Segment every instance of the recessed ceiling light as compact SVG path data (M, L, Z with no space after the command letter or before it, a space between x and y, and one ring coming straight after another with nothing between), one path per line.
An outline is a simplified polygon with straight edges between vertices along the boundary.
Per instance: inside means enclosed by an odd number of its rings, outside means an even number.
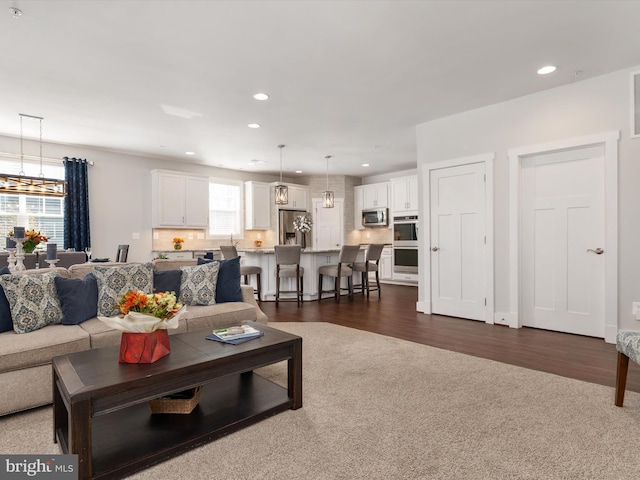
M253 98L257 100L265 100L269 99L269 95L265 93L255 93L257 94L253 95Z
M252 123L248 124L248 127L251 128L256 129L261 127L261 125L256 123Z
M367 163L363 163L362 166L364 167L368 167L371 165Z
M184 153L187 155L195 155L195 153L196 152L188 151Z
M295 174L296 173L298 173L298 174L302 173L302 170L296 170Z
M537 72L538 74L543 75L551 73L555 71L556 70L556 66L550 65L540 68Z

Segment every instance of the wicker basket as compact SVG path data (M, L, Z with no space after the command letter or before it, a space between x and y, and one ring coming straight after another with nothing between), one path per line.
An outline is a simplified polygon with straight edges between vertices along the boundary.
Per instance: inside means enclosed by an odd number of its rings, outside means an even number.
M201 386L194 388L193 391L193 396L185 399L180 399L160 398L149 401L149 404L152 414L190 414L198 404L202 388Z

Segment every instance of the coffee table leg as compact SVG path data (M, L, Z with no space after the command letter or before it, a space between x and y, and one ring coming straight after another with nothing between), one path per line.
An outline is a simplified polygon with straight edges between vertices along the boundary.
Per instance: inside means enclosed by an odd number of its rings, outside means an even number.
M89 400L73 403L70 405L70 413L71 423L69 435L69 453L74 454L78 454L78 478L83 479L87 479L92 478L92 427L91 404Z
M292 348L292 356L288 361L288 396L293 399L292 409L298 409L302 407L302 342L301 339L295 342Z

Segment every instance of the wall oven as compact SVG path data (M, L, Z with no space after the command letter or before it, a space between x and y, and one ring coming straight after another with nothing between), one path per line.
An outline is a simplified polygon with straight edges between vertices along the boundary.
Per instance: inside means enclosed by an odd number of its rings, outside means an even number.
M410 216L395 216L393 222L394 272L399 273L405 273L418 274L418 216L412 215Z

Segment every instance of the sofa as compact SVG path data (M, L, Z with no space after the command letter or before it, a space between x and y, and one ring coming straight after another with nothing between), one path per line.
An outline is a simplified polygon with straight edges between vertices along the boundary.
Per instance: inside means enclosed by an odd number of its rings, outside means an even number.
M52 403L52 378L51 361L53 357L91 349L120 345L121 332L109 327L96 316L72 325L66 324L50 324L26 333L16 333L15 329L0 333L0 416ZM247 321L255 321L266 324L268 319L258 306L251 286L235 285L242 301L230 301L208 305L187 305L185 313L180 317L178 329L168 330L169 335L193 330L218 328ZM99 275L119 268L135 264L109 263L83 263L64 268L49 268L28 270L8 275L2 275L0 283L5 286L7 298L14 294L7 285L8 281L17 282L20 275L44 275L51 273L64 279L77 279L74 285L89 278L88 274ZM153 260L152 264L154 283L157 278L178 272L178 279L183 267L197 267L197 260ZM64 300L61 295L60 300L65 317L77 299ZM218 281L216 293L225 286ZM43 282L55 275L34 280ZM240 283L238 258L237 282ZM63 288L59 287L57 293L63 295ZM62 281L58 278L55 283L60 286Z

